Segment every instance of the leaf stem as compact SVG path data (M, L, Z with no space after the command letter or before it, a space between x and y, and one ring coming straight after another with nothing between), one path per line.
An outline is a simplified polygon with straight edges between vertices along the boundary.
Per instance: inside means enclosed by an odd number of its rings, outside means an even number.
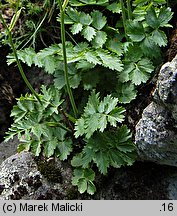
M128 19L131 20L132 18L132 14L131 1L129 0L127 0L127 4L128 14Z
M126 19L127 21L126 17L126 13L124 4L123 0L120 0L121 7L122 11L122 17L124 29L126 39L127 38L126 29Z
M61 33L62 47L63 51L64 65L64 73L66 85L67 91L69 95L70 100L73 110L75 117L77 117L77 113L78 113L77 109L72 92L69 82L68 71L67 61L66 48L65 30L64 19L65 13L64 9L66 8L68 1L64 1L63 5L61 5L61 1L59 0L58 1L60 9L61 23Z
M17 51L14 45L11 32L8 27L1 13L0 14L0 19L2 22L7 32L9 38L9 42L14 55L17 63L18 68L23 79L26 84L32 93L37 98L39 102L41 102L40 97L39 97L37 92L35 91L30 83L27 78L25 74L19 59L17 53Z
M47 126L52 127L59 127L70 133L73 133L72 130L71 130L63 125L59 122L46 122Z

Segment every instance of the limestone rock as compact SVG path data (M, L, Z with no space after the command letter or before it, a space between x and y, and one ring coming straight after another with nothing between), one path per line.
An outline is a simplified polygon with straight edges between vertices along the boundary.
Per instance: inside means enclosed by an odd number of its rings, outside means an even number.
M142 117L136 126L135 142L138 148L139 154L140 159L152 161L161 164L169 165L173 166L177 166L177 57L171 62L169 62L162 66L158 77L157 86L155 90L154 97L154 101L145 108L143 112Z
M0 199L3 200L9 199L14 200L23 199L27 200L28 199L35 199L33 200L42 199L66 199L70 198L72 189L71 181L72 171L70 167L67 163L61 162L55 159L54 158L48 161L43 160L43 164L41 158L39 164L32 154L27 152L22 152L19 154L13 155L5 160L0 166Z

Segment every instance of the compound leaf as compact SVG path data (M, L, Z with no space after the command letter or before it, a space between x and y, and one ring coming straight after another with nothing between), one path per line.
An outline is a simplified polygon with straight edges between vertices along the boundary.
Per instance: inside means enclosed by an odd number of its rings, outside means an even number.
M92 136L94 132L98 130L102 132L103 132L107 125L107 123L115 127L116 126L118 122L122 122L124 120L124 116L123 114L125 111L125 109L121 107L116 107L117 103L118 103L118 99L113 97L109 95L105 97L101 102L99 98L99 93L96 94L95 91L92 91L87 104L84 110L84 112L81 118L76 121L75 126L75 137L81 136L85 134L86 138L88 139Z

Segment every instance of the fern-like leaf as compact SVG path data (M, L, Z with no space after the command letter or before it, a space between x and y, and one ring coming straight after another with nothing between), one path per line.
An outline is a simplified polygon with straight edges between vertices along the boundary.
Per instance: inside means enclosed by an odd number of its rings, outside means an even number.
M88 139L92 136L94 132L98 130L102 132L104 131L107 126L108 122L109 124L115 127L117 123L121 123L124 119L124 115L123 114L125 111L125 109L121 107L116 107L118 100L117 98L114 98L109 95L105 97L102 101L100 101L99 94L98 92L96 95L95 91L93 91L89 98L88 102L84 110L84 113L81 118L76 121L75 128L75 136L76 138L85 134L86 138Z
M107 131L102 133L98 132L95 133L88 141L81 154L78 155L73 158L72 163L73 166L79 166L84 168L88 168L92 162L96 164L98 168L101 173L106 174L109 167L112 166L116 168L126 165L132 165L136 158L136 148L134 144L132 143L131 139L131 135L130 130L125 126L121 126L118 130L113 132Z

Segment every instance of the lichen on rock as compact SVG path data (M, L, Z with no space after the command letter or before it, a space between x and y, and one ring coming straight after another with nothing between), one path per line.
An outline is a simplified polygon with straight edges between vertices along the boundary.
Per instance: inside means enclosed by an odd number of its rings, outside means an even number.
M138 148L139 154L140 159L145 160L152 161L161 164L169 165L173 166L177 166L177 55L172 62L169 62L163 65L161 69L158 77L157 84L154 94L153 102L150 103L144 110L141 118L136 126L135 142Z
M56 181L56 177L51 182L51 178L47 178L42 174L37 162L35 158L31 153L27 152L22 152L12 156L8 158L1 164L0 169L0 200L8 199L12 200L25 199L35 199L33 200L42 199L67 199L68 193L72 188L71 181L72 171L70 167L64 163L56 159L52 162L53 164L53 172L60 171L59 173L56 173L62 181ZM52 167L51 162L43 162L43 169L47 169L47 167ZM50 175L50 171L48 174Z

